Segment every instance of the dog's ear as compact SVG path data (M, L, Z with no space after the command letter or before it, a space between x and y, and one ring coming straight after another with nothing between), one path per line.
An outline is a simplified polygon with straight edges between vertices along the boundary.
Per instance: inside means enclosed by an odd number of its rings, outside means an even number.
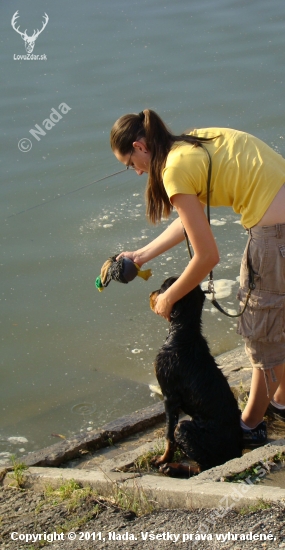
M177 302L174 304L170 316L173 320L179 317L192 315L200 317L205 299L205 295L200 286L199 285L196 287Z
M173 320L174 320L182 314L185 307L182 303L183 299L181 299L173 305L170 315L170 319Z
M161 293L165 292L178 278L178 277L173 276L168 278L162 283L160 290Z

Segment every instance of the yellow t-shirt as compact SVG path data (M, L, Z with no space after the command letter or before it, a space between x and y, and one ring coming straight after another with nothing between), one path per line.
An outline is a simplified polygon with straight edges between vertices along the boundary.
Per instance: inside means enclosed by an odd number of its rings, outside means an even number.
M261 219L279 190L285 182L285 159L262 141L247 133L227 128L208 128L191 130L191 135L208 138L218 136L211 141L204 143L211 156L212 162L212 169L210 199L211 206L231 206L236 213L241 214L241 223L248 228L252 227ZM195 147L184 142L176 142L169 153L163 171L163 182L170 201L175 194L195 194L204 205L207 201L207 182L209 161L206 153L202 147Z

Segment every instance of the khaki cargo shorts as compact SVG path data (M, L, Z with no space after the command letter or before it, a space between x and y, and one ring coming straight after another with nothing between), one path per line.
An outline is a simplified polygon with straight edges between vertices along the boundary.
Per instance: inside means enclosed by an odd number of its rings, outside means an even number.
M251 293L248 304L243 315L238 319L237 333L242 335L245 341L245 349L253 366L265 370L271 369L272 380L276 381L273 369L277 365L285 363L285 224L279 224L272 226L256 226L250 229L248 242L242 259L240 275L240 287L238 296L242 308L249 286L249 281L247 263L248 258L254 272L254 280L256 287Z

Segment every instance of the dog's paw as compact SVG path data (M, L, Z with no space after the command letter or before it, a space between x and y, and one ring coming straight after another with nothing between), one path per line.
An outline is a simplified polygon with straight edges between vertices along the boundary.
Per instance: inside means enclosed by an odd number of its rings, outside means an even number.
M195 467L188 465L190 464L174 463L165 463L159 467L159 472L162 473L167 476L172 477L184 477L188 478L198 474L201 471L199 466Z
M150 461L153 466L158 467L163 464L164 464L165 460L164 459L164 455L157 455L153 457L152 458Z
M184 472L182 472L180 468L179 464L173 463L165 463L159 467L159 472L167 476L172 477L182 477L180 476L186 473Z

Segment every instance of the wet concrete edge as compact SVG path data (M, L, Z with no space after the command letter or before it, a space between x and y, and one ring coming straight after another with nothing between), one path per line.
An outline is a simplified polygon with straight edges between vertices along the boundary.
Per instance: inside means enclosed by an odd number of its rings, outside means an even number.
M90 451L94 451L109 445L111 439L113 444L122 439L140 431L142 431L156 424L165 420L164 405L162 401L146 408L120 418L105 425L101 429L88 432L81 433L73 437L47 447L35 452L31 452L21 458L21 462L28 466L57 467L70 460L80 457L83 452ZM4 469L11 465L10 463L1 465L0 470Z

